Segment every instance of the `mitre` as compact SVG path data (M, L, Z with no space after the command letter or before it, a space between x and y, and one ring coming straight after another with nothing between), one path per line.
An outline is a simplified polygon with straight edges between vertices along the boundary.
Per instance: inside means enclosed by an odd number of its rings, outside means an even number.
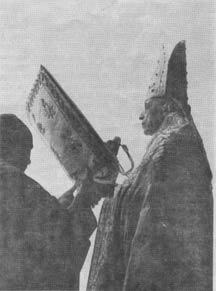
M176 102L187 114L189 109L188 103L187 90L187 82L186 59L186 50L185 41L181 41L176 45L171 54L169 58L164 46L162 47L162 51L159 59L157 63L156 69L153 75L151 80L151 84L148 88L147 94L147 98L155 97L164 96L164 98L170 98Z

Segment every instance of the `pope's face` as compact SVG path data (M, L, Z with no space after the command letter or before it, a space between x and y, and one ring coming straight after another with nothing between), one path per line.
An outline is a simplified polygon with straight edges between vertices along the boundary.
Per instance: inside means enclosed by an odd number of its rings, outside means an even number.
M139 118L142 122L142 126L144 130L144 134L148 135L152 135L158 130L162 123L164 119L164 106L165 102L163 97L151 97L145 101L145 108L143 112L141 114Z

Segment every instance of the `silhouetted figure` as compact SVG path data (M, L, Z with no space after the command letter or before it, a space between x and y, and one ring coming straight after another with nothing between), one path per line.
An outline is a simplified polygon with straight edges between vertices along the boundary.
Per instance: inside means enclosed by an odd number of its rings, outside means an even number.
M67 192L58 200L47 192L36 182L24 174L25 169L30 162L30 153L33 146L33 142L31 133L27 127L14 115L10 114L2 114L0 117L0 290L78 290L79 286L79 274L83 264L90 245L89 237L96 227L96 220L91 209L91 205L97 202L101 197L93 195L94 190L94 184L89 176L83 183L75 199L72 190Z

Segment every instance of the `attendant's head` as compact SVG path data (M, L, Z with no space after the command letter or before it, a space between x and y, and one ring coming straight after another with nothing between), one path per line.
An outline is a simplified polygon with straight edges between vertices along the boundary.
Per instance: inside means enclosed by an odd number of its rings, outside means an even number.
M13 114L1 114L0 117L0 158L12 165L20 169L21 171L25 171L27 167L30 162L30 158L31 150L33 146L33 141L31 132L25 124Z

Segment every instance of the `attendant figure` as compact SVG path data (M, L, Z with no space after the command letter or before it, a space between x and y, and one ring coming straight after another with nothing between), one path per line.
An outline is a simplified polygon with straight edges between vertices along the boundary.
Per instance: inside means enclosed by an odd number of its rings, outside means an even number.
M102 185L103 189L97 188L97 183L93 182L90 171L84 181L75 199L71 189L58 200L46 191L36 182L24 173L30 161L30 155L33 145L32 134L22 121L12 114L2 114L0 117L0 290L79 290L79 274L82 267L90 245L89 239L96 227L96 219L92 211L91 207L99 201L102 196L96 191L111 191L112 185Z

